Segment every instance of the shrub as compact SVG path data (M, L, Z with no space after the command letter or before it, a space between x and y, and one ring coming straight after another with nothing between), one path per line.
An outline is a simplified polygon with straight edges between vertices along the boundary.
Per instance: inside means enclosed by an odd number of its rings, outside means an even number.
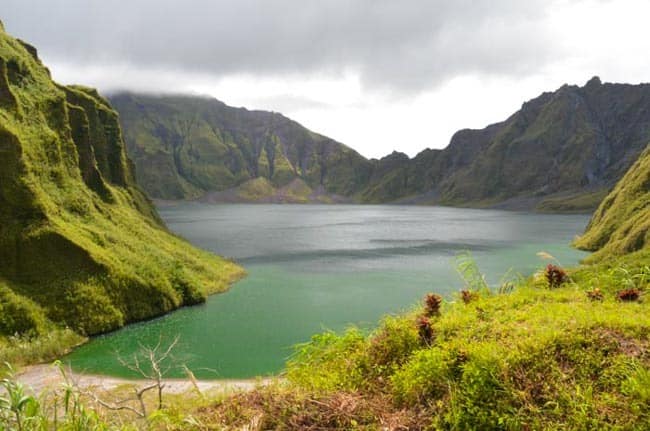
M391 384L393 395L397 403L401 405L414 405L426 400L443 398L447 393L450 387L449 383L452 378L451 364L453 360L451 352L435 347L429 349L422 350L415 353L408 363L394 374L391 379Z
M617 298L621 301L631 302L638 301L640 297L640 290L636 288L628 288L630 289L625 289L618 292L617 294Z
M470 252L465 252L456 256L456 269L468 289L477 292L482 292L490 290L484 275L481 272L476 262Z
M424 344L430 344L433 339L434 332L429 319L425 316L421 316L417 319L416 324L417 328L420 339Z
M440 309L442 302L442 297L439 295L430 293L425 296L424 304L425 302L425 316L429 317L438 316L440 313Z
M586 292L588 298L593 301L602 301L604 297L603 294L599 288L594 288L593 290L589 291Z
M389 372L393 365L400 365L421 345L419 335L409 320L392 317L386 317L382 323L381 327L370 338L367 354L368 366L369 369L374 369L374 374L378 373L383 374L384 369Z
M48 361L60 357L68 352L74 347L82 343L86 339L69 329L60 329L56 328L49 330L40 336L28 335L4 337L0 336L0 364L6 362L16 365L23 365Z
M307 389L313 390L332 391L341 389L348 390L355 390L364 384L365 377L361 366L362 356L366 351L367 341L363 333L355 328L351 328L341 335L330 332L314 335L309 343L300 344L296 346L295 352L287 362L287 377L289 381Z
M559 287L568 280L567 274L563 269L556 265L548 264L545 271L545 276L547 280L549 288L555 288Z
M461 298L464 303L467 304L478 299L480 295L476 292L468 290L462 290L461 293Z

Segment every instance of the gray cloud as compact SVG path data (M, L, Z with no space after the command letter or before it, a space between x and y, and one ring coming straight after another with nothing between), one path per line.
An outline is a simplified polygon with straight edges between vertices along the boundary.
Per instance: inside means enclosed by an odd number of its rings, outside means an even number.
M517 76L529 73L544 66L555 53L550 32L543 24L545 8L550 2L509 0L400 1L396 0L217 0L140 0L118 1L92 0L3 0L0 13L8 31L33 43L47 58L62 62L85 65L118 63L144 69L162 69L220 77L241 73L257 76L301 76L313 74L341 75L350 71L359 73L364 88L394 91L406 93L434 87L460 74L479 74Z

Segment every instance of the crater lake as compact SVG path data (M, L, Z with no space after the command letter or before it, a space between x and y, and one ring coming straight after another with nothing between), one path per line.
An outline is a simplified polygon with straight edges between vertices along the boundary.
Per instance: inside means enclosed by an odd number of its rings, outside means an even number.
M170 370L168 377L184 377L183 364L201 379L246 378L280 372L294 345L308 341L313 334L329 330L341 331L351 324L371 330L384 315L407 310L415 306L428 291L441 294L448 300L454 300L463 283L454 266L457 254L470 251L490 284L499 285L504 274L528 276L548 263L536 255L541 251L549 252L564 266L576 265L586 254L570 247L571 239L581 234L589 219L589 215L558 215L428 206L356 205L291 205L178 203L159 207L160 214L171 230L199 247L236 260L247 269L248 275L225 293L210 296L205 304L184 308L154 320L130 325L120 330L94 338L64 358L77 371L135 378L120 362L119 358L129 358L143 346L154 346L160 339L165 344L179 336L173 359L177 366Z

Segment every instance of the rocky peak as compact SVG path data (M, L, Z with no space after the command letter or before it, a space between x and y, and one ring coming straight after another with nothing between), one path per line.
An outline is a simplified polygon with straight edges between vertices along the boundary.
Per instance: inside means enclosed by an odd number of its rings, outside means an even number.
M585 88L588 89L594 88L599 86L603 84L598 76L594 76L585 84Z

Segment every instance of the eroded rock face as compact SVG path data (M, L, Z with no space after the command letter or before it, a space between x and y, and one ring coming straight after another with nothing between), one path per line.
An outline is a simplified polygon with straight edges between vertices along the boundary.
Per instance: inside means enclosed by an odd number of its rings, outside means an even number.
M0 29L0 188L0 336L23 330L24 316L12 315L7 310L27 310L39 325L28 325L32 331L44 331L48 325L66 325L82 333L91 334L114 329L128 322L158 315L183 305L201 301L209 291L223 289L241 270L235 265L195 249L167 232L150 202L136 184L132 167L126 155L117 113L95 90L83 87L65 87L54 83L31 45L13 38Z
M330 193L352 195L367 182L373 164L351 149L329 138L315 134L280 114L230 107L214 99L184 96L150 96L130 94L119 94L111 97L111 102L120 113L129 153L135 162L138 181L152 197L170 199L197 197L209 191L221 191L239 186L254 178L266 178L276 187L281 187L298 178L305 180L313 189L322 186Z
M465 163L448 171L435 186L440 192L440 202L451 204L493 203L519 197L537 197L539 202L548 197L566 195L574 199L582 194L611 188L641 152L650 138L650 85L601 84L595 77L584 87L564 86L554 93L546 93L524 104L521 110L504 122L489 127L472 137L455 135L450 145L440 157L451 151L469 156ZM599 202L587 202L586 209Z

